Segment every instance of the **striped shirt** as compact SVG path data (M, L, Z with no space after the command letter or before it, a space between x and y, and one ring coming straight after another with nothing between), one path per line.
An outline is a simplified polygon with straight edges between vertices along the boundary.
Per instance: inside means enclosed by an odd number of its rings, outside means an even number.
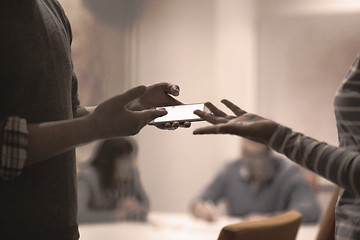
M337 92L334 103L340 147L336 147L303 135L284 126L280 126L271 138L269 145L275 150L285 155L297 163L311 170L341 187L341 189L335 212L336 216L336 226L335 239L340 240L351 240L360 239L360 153L359 155L360 146L360 65L358 56L345 78Z

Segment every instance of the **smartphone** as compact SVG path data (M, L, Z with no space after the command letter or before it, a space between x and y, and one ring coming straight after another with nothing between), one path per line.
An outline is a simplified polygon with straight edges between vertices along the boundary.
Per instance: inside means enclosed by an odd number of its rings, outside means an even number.
M204 120L192 112L196 110L203 110L201 111L209 112L204 103L197 103L195 104L188 104L172 106L160 107L159 107L155 109L165 108L167 112L167 114L161 117L159 117L155 119L151 122L149 124L153 125L166 123L169 122L183 122L187 121L191 122Z

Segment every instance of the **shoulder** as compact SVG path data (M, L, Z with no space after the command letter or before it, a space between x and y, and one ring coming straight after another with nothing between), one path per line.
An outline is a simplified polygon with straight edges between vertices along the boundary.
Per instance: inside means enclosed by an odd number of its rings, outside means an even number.
M63 25L66 30L67 33L70 40L71 42L72 40L72 32L69 20L65 13L64 9L63 8L60 3L56 0L43 0L44 2L59 20Z
M62 17L66 16L65 15L65 13L62 6L61 5L57 0L42 0L48 7L50 10L58 14Z
M225 163L223 167L224 170L227 171L232 171L236 170L240 168L242 164L241 165L241 160L239 159L235 159L237 160L232 160Z

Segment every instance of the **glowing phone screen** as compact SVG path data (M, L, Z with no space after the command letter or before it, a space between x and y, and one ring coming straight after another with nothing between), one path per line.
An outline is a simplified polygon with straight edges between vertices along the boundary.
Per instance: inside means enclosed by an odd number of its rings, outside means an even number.
M205 104L186 104L188 105L184 105L172 106L164 107L168 113L164 116L155 119L154 122L157 123L163 122L184 121L192 121L201 120L201 118L193 113L196 110L200 110L204 111L205 106L203 105Z

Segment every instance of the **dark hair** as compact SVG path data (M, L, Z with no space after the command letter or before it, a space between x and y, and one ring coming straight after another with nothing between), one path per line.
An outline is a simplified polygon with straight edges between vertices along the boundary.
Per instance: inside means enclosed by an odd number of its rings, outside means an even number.
M120 138L114 138L103 140L99 142L97 148L93 157L90 163L98 172L101 183L104 187L110 187L115 173L115 160L119 157L127 155L132 155L128 157L132 162L137 153L137 146L136 142L132 139L128 137L122 137Z

